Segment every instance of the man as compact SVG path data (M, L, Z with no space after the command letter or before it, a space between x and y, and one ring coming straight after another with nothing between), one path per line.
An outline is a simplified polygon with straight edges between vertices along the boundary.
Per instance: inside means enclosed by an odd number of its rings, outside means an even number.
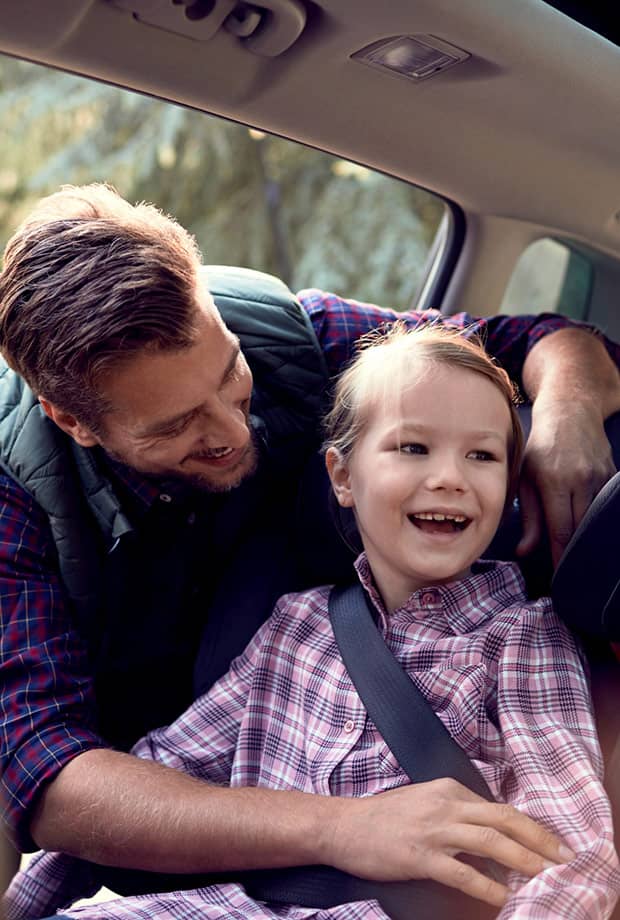
M218 300L227 326L200 279L196 245L181 227L149 206L133 207L102 185L65 190L43 201L8 243L0 285L0 345L8 364L0 381L2 464L0 523L3 791L7 823L21 849L59 850L100 864L167 872L192 872L324 862L373 878L401 878L415 872L402 866L403 837L389 832L397 822L409 826L421 803L359 802L254 790L217 789L123 753L147 729L171 720L227 667L282 592L334 577L329 547L312 539L314 518L297 520L299 483L317 443L322 392L349 356L357 336L396 314L313 291L301 292L302 310L275 285L263 303L241 304L229 295ZM619 348L559 317L498 318L476 324L487 333L488 347L517 379L534 403L522 498L526 525L521 549L530 549L541 531L535 495L539 496L556 558L598 488L614 471L602 422L620 407ZM553 845L504 815L501 830L541 854ZM380 826L393 849L377 852L374 843ZM441 879L473 894L471 880ZM413 326L430 316L412 313L404 317Z

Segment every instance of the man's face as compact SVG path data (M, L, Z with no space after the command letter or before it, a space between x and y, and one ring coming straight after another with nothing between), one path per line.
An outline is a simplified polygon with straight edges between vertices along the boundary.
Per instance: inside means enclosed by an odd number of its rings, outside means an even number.
M186 480L193 485L211 491L225 491L235 487L255 469L257 452L248 423L252 376L235 336L225 327L210 296L201 291L199 295L196 344L175 352L153 352L146 350L106 376L101 383L102 394L113 408L104 416L102 430L95 439L112 457L143 473Z

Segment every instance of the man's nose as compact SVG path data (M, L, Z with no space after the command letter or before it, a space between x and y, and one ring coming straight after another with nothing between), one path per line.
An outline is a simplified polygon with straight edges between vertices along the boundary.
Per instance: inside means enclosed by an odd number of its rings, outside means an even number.
M221 404L207 415L203 415L202 438L209 448L221 447L240 448L246 445L250 437L250 433L245 408L241 405Z

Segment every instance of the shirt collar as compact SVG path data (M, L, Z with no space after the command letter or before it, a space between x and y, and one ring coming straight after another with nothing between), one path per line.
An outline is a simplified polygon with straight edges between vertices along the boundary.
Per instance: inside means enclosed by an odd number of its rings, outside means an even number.
M120 462L115 460L101 450L102 464L122 486L126 490L136 499L139 507L146 511L157 501L169 502L179 500L188 494L188 486L181 482L169 479L160 479L147 476Z
M451 583L439 585L429 585L414 592L389 618L389 622L442 618L454 634L464 634L475 630L510 606L528 601L523 577L516 563L486 560L480 560L472 565L472 573L467 577ZM384 627L388 624L388 615L381 597L375 585L366 554L362 553L354 563L360 582L369 595Z

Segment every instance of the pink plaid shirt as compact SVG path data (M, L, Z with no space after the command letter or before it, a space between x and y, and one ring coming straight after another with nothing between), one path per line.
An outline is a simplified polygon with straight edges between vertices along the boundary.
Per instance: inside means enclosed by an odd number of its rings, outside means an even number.
M373 586L364 555L357 561L358 574L380 612L385 640L450 732L479 769L497 798L512 804L556 832L578 854L572 863L549 868L530 881L513 873L509 879L512 895L499 917L580 920L608 917L620 891L620 869L613 845L610 807L601 783L602 765L586 678L574 639L554 614L548 599L529 602L516 564L479 562L469 578L446 586L422 588L389 618ZM366 713L339 655L327 612L328 587L286 596L229 672L170 727L156 731L136 745L135 752L213 783L301 790L326 795L363 796L406 784L408 780ZM68 911L71 917L121 920L247 918L299 920L367 920L386 916L374 900L324 910L276 907L252 901L241 886L228 884L188 891L127 898ZM52 902L45 899L57 882L67 883L73 861L57 854L44 854L29 872L29 916L44 914ZM10 917L28 916L14 906Z

